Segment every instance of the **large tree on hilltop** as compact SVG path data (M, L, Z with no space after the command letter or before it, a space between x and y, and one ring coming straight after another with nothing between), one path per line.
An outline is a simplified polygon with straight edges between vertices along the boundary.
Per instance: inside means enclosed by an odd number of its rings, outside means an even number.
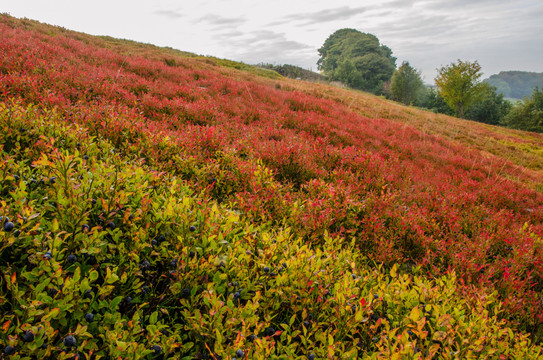
M435 79L439 95L443 97L446 102L456 113L460 118L464 118L465 112L475 103L482 100L486 91L486 84L479 81L482 75L481 71L481 67L476 60L472 63L459 60L456 62L438 69L438 75Z
M363 90L378 94L382 93L383 85L385 82L389 81L395 69L395 64L396 58L392 56L392 51L387 46L381 45L377 37L371 34L363 33L354 29L340 29L330 35L319 50L318 50L320 57L317 63L319 69L331 80L341 81L354 88Z

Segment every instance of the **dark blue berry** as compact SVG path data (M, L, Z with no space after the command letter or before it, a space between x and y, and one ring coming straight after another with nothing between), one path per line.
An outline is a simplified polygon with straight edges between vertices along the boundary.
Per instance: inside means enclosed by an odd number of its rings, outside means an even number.
M24 335L23 337L23 341L26 342L30 342L34 341L34 335L31 331L27 331Z
M92 322L94 318L94 314L90 313L87 313L85 316L85 320L88 322Z
M162 353L162 349L160 345L153 345L151 349L153 350L155 355L160 355Z
M15 353L15 348L13 346L7 345L4 350L4 354L9 355L11 355Z
M68 347L72 347L76 345L76 340L74 336L70 335L67 335L63 340L63 342L64 346Z
M194 226L190 226L189 229L189 231L194 232L196 231L196 227Z
M14 228L14 224L11 222L9 221L4 224L3 229L6 232L11 232Z
M235 354L237 356L235 357L242 358L244 357L244 351L240 349L238 349Z

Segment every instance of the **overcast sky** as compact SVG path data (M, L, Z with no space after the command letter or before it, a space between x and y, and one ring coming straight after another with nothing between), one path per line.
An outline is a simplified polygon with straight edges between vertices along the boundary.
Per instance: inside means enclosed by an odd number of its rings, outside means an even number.
M253 64L263 62L280 64L289 63L316 71L317 50L331 33L341 28L352 28L376 35L382 43L390 47L397 58L397 65L406 60L422 71L425 82L432 83L437 68L459 59L471 61L478 60L486 77L504 70L518 70L543 72L543 0L367 0L363 1L281 0L270 1L244 0L207 1L203 0L130 0L89 1L67 0L0 0L0 12L6 12L16 17L25 17L95 35L107 35L170 47L199 54L231 59Z

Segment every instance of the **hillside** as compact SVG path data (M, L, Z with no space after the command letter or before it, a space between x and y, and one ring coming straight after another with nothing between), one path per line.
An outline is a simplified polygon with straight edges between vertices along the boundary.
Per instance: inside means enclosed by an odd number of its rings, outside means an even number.
M231 359L540 358L543 329L543 253L543 135L514 131L412 109L361 92L283 78L274 72L226 60L200 57L174 50L105 37L95 37L25 19L0 15L0 214L4 229L0 233L0 355L11 359Z
M498 74L493 75L485 81L491 85L497 88L497 92L502 94L505 98L522 99L531 95L535 87L541 88L543 85L543 73L528 72L520 71L503 71Z

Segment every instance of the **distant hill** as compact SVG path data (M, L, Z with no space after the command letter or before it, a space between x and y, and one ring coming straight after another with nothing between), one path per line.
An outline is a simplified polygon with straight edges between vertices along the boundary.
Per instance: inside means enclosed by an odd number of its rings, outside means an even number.
M537 86L541 87L543 84L543 73L528 72L520 71L503 71L496 75L493 75L485 81L498 89L498 92L503 94L507 98L521 99L532 94L534 88Z

